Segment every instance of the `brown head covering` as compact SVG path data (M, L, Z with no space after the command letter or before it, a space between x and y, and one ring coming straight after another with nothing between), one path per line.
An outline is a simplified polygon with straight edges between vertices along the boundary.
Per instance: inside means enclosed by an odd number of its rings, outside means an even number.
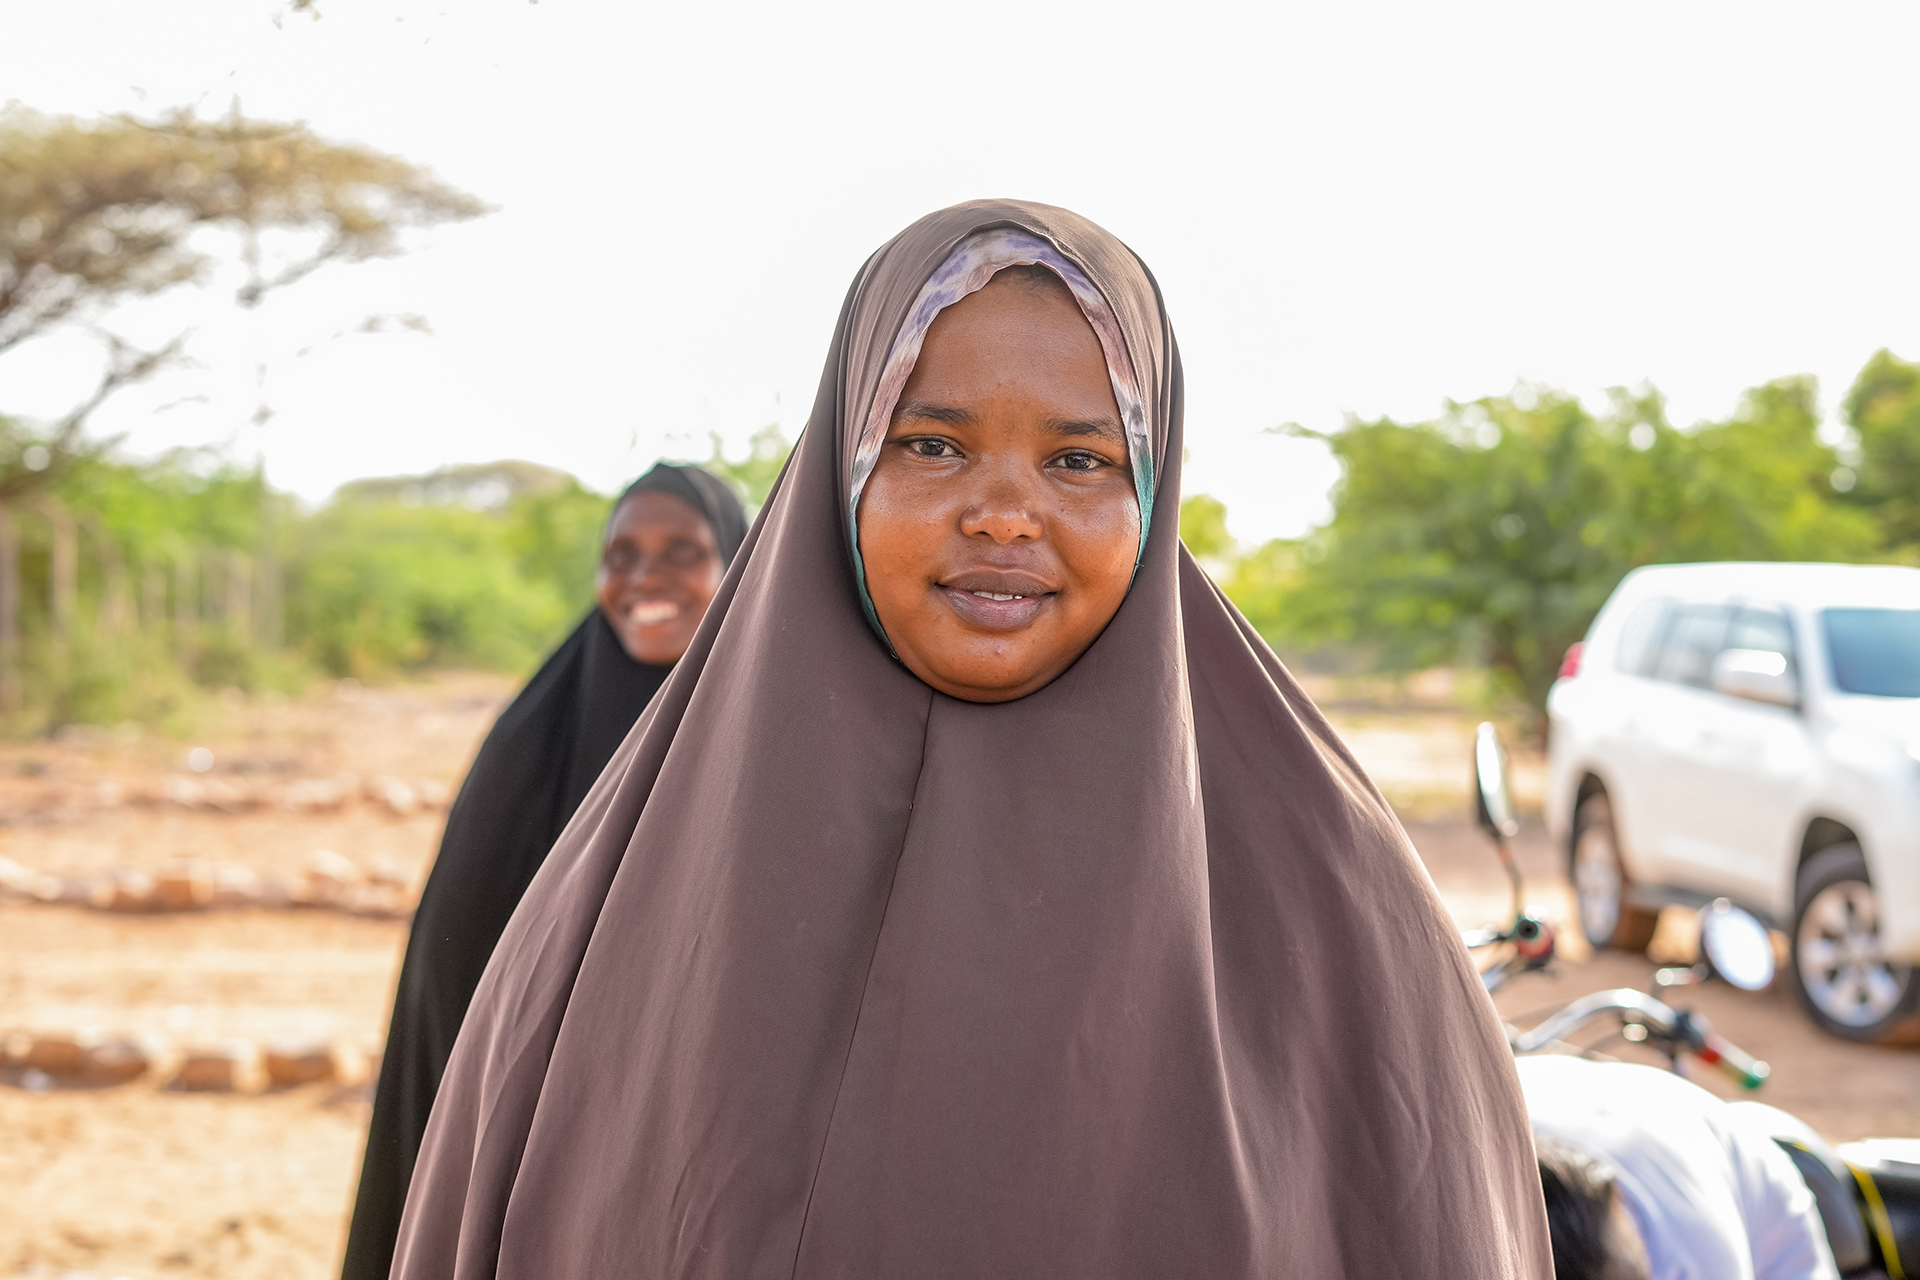
M1522 1097L1490 1004L1396 820L1312 704L1177 541L1182 389L1178 352L1153 279L1122 243L1077 215L1042 205L986 200L918 221L869 259L845 302L809 427L692 645L563 834L498 946L457 1043L410 1190L396 1277L1007 1277L1550 1276L1547 1234ZM1151 422L1157 512L1131 592L1102 637L1057 681L1017 702L983 706L938 695L891 658L863 615L848 545L852 443L907 310L958 241L994 225L1022 228L1050 242L1102 291L1118 320Z

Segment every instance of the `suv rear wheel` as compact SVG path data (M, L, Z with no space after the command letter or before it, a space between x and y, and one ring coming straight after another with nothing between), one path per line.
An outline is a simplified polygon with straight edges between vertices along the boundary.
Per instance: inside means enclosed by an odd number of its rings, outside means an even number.
M1570 871L1583 932L1590 945L1597 949L1643 950L1652 938L1659 912L1629 903L1626 893L1631 884L1621 860L1608 796L1599 792L1579 804L1574 823Z
M1912 966L1889 961L1882 948L1878 923L1878 906L1863 853L1856 843L1831 846L1808 860L1797 878L1791 971L1796 991L1812 1019L1828 1033L1861 1042L1888 1043L1920 1040L1920 985Z

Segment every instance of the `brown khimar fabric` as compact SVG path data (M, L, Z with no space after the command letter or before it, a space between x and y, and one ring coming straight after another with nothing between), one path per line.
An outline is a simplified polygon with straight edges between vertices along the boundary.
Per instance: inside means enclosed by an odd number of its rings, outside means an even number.
M561 837L499 943L459 1036L410 1189L395 1277L569 1277L1549 1277L1551 1257L1522 1095L1492 1007L1398 823L1306 695L1177 542L1182 388L1177 349L1153 279L1122 243L1081 217L1043 205L983 200L924 217L868 260L843 307L811 422L692 645ZM847 537L852 441L908 307L959 240L1000 225L1037 234L1083 270L1116 313L1151 419L1158 511L1130 594L1102 637L1056 682L1018 701L982 706L938 695L890 657L862 614Z

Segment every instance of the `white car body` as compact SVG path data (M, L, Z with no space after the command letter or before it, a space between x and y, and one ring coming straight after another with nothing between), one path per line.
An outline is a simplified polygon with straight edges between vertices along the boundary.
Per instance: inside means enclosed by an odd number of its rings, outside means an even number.
M1619 856L1640 906L1724 896L1787 927L1793 917L1796 876L1805 859L1828 845L1856 841L1867 861L1880 911L1880 939L1889 960L1920 962L1920 698L1849 694L1837 682L1822 613L1826 609L1920 609L1920 568L1827 564L1713 563L1646 567L1628 574L1598 614L1580 651L1577 674L1557 681L1550 692L1549 828L1558 847L1568 849L1576 807L1596 782L1609 796ZM1696 660L1710 640L1688 649L1682 623L1697 621L1704 637L1715 606L1733 606L1731 636L1769 634L1775 617L1785 621L1793 652L1786 656L1789 676L1797 670L1798 706L1779 705L1716 691ZM1655 625L1663 599L1676 606Z

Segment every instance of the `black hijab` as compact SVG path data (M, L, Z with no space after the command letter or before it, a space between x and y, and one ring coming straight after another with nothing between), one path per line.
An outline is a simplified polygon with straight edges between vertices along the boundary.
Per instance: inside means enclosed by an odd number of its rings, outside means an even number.
M623 650L614 630L596 606L494 723L450 811L437 859L422 893L403 962L343 1268L344 1280L386 1280L413 1167L433 1100L475 987L503 930L548 851L672 667L636 662ZM725 483L697 466L660 463L622 492L613 509L640 492L657 491L681 499L707 519L724 562L731 563L746 533L745 509Z

